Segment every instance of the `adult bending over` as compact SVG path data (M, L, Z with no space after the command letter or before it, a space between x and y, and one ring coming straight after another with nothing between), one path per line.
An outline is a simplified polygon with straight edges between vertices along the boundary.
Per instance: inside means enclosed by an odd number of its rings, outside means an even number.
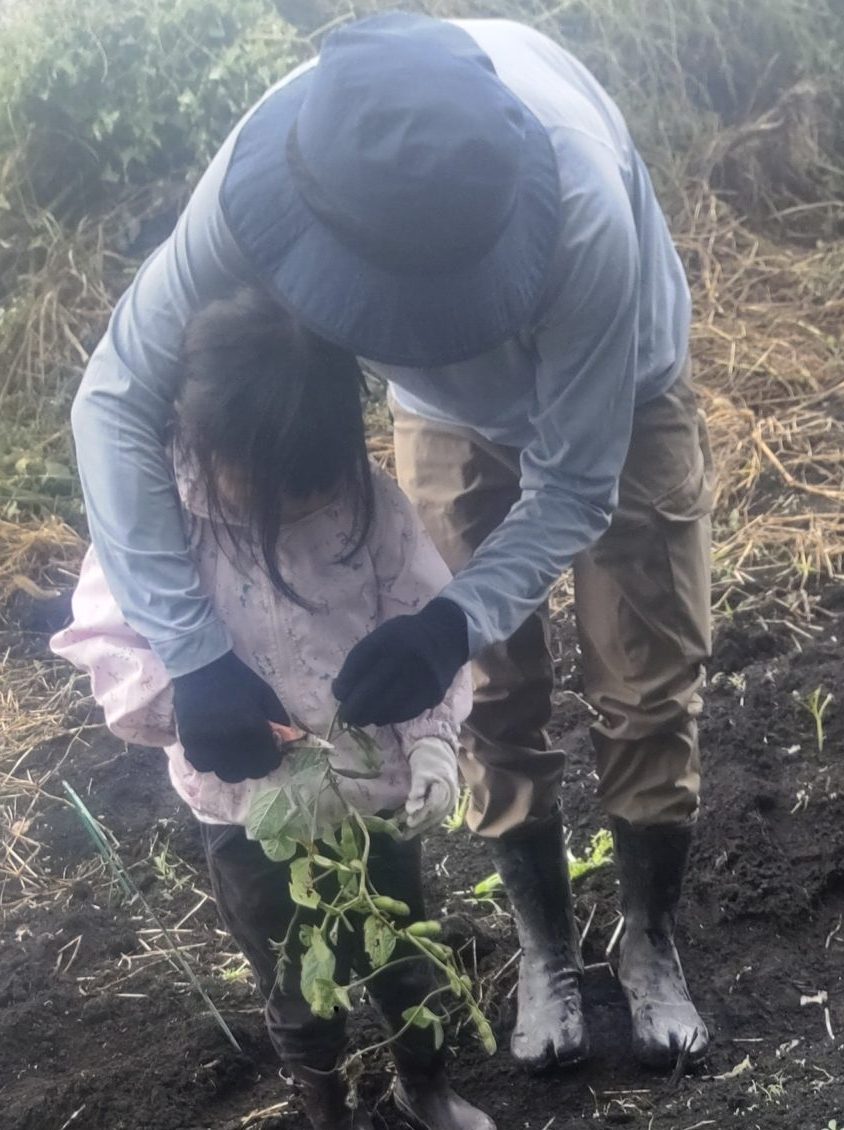
M440 701L467 657L475 661L476 696L461 767L472 790L471 827L489 838L515 912L523 949L513 1055L531 1069L579 1061L588 1051L579 988L581 969L558 802L564 757L545 741L554 671L547 645L547 594L564 570L573 567L586 692L601 717L594 729L600 796L614 828L625 919L618 972L631 1006L636 1052L648 1064L668 1065L683 1049L693 1061L705 1052L708 1033L688 994L673 938L680 889L698 806L699 762L696 727L702 666L709 650L709 463L689 374L689 290L649 179L618 110L591 75L567 53L532 29L507 21L449 22L389 13L351 24L327 37L319 62L296 69L248 113L216 155L169 240L142 266L89 365L73 417L93 540L109 583L129 623L151 644L173 677L178 724L188 760L226 780L257 775L276 763L259 680L232 676L231 638L204 594L188 551L165 444L183 328L190 313L240 282L260 282L316 333L374 365L389 380L395 406L397 470L455 577L427 606L381 625L351 650L333 684L348 721L385 725L407 720Z

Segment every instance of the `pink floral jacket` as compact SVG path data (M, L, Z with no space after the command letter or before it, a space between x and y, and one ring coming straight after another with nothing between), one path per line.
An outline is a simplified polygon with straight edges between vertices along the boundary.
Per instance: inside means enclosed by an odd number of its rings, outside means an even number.
M284 579L310 607L304 608L278 593L248 553L237 553L225 532L211 530L204 490L185 462L177 462L176 475L192 551L204 588L231 634L235 653L273 687L290 713L312 732L325 735L336 708L330 685L352 646L381 622L393 616L417 611L449 582L450 574L405 496L387 475L374 467L375 517L365 545L347 563L338 563L352 521L349 503L340 498L283 528L278 558ZM51 639L52 650L89 674L94 696L103 709L109 730L129 743L165 747L173 786L202 822L244 824L255 793L286 780L285 764L262 780L228 785L211 773L199 773L188 763L177 739L170 680L161 660L122 617L92 547L85 556L73 602L74 622ZM457 751L458 729L472 707L469 668L463 668L442 705L405 724L372 730L384 756L380 776L374 780L343 779L344 798L361 812L372 813L397 809L407 798L410 777L407 754L420 738L441 737ZM350 739L340 736L332 760L339 768L359 766L360 754Z

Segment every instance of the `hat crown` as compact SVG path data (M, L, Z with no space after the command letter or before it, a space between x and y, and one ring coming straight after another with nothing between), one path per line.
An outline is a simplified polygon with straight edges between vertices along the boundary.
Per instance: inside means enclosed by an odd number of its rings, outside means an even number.
M291 171L309 208L341 239L370 261L401 271L437 270L479 259L492 247L507 223L516 200L525 139L524 108L497 77L489 57L460 28L426 17L392 13L360 21L328 36L288 143Z

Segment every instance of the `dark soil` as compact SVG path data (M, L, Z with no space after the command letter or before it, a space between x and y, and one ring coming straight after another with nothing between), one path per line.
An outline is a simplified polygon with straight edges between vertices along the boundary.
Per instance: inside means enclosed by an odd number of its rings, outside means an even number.
M629 1055L626 1007L603 954L615 924L613 871L609 867L578 884L581 920L598 904L586 946L586 990L594 1052L591 1062L574 1072L529 1079L514 1068L506 1051L515 967L491 983L516 948L510 918L461 896L492 869L485 845L463 833L434 835L427 847L431 909L452 914L454 935L474 938L474 952L502 1049L490 1060L468 1036L460 1036L451 1072L460 1090L495 1115L500 1130L565 1130L583 1125L668 1130L732 1127L824 1130L844 1123L844 994L844 709L839 690L844 656L841 590L826 592L824 630L813 641L748 619L725 627L719 635L702 733L706 775L703 809L686 891L680 942L690 985L714 1038L711 1054L699 1072L673 1081L640 1070ZM102 731L73 744L61 770L111 832L155 912L173 928L185 919L180 936L208 990L238 1036L244 1055L231 1050L180 972L155 955L154 922L110 885L74 812L60 801L46 804L28 834L44 845L38 863L58 880L8 913L0 937L0 1123L5 1130L232 1130L243 1125L288 1130L304 1126L296 1098L279 1074L250 982L221 972L233 947L217 929L212 901L199 902L207 886L195 825L171 793L160 754L125 748ZM578 684L570 626L562 622L557 637L561 660L555 736L571 754L564 796L574 851L581 852L602 819L594 801L586 715L576 696ZM387 1067L375 1063L363 1091L388 1128L403 1126L389 1102ZM825 717L825 747L818 752L812 716L801 703L818 687L837 695ZM31 769L67 753L66 739L37 751ZM358 1038L372 1038L372 1017L366 1014L353 1025ZM274 1115L246 1123L247 1114L284 1103ZM828 1020L822 1003L805 1003L820 992L828 993Z

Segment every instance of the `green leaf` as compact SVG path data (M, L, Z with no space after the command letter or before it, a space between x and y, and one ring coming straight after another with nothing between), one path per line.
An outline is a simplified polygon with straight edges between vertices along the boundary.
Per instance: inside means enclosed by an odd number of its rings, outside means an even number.
M441 1047L444 1040L444 1031L441 1017L431 1011L427 1006L417 1005L406 1009L402 1014L403 1020L415 1027L432 1030L434 1046L437 1050Z
M247 817L246 828L249 837L260 840L278 838L289 823L293 808L291 799L284 788L278 787L263 790L254 798Z
M304 950L302 965L301 983L303 990L316 978L333 980L336 963L335 956L318 927L312 926L303 926L300 930L300 940Z
M282 836L260 840L260 842L266 856L271 860L277 862L285 862L291 859L295 854L298 846L296 841Z
M318 978L312 983L309 993L305 998L310 1006L314 1015L326 1019L331 1019L334 1014L337 1001L337 987L334 981Z
M310 841L311 817L306 801L313 801L312 797L302 797L300 801L294 796L290 785L262 790L254 800L247 817L246 827L248 836L258 840L283 838L299 840L305 842Z
M317 927L303 927L299 935L306 948L303 956L300 982L302 993L314 1014L328 1020L334 1015L336 1006L347 1007L348 995L346 988L335 984L334 976L337 959Z
M314 739L308 738L289 744L285 749L285 764L291 778L313 777L316 784L328 765L328 752L331 747L325 747L315 744Z
M613 841L612 834L606 829L601 829L591 837L589 849L581 859L569 852L568 861L571 880L573 882L611 863L613 850Z
M388 962L395 948L396 940L394 931L385 923L373 915L369 915L365 921L364 926L364 947L374 969L380 968Z
M320 904L320 893L314 889L310 858L305 857L292 862L290 870L290 894L294 902L303 907L314 908Z
M473 889L474 896L478 898L487 898L495 892L503 888L503 881L497 872L488 876L476 884Z
M331 828L320 829L319 841L323 844L338 856L342 858L342 853L339 841L336 834L336 830Z
M348 1011L352 1011L352 1004L347 987L335 983L334 985L335 997L342 1007Z

